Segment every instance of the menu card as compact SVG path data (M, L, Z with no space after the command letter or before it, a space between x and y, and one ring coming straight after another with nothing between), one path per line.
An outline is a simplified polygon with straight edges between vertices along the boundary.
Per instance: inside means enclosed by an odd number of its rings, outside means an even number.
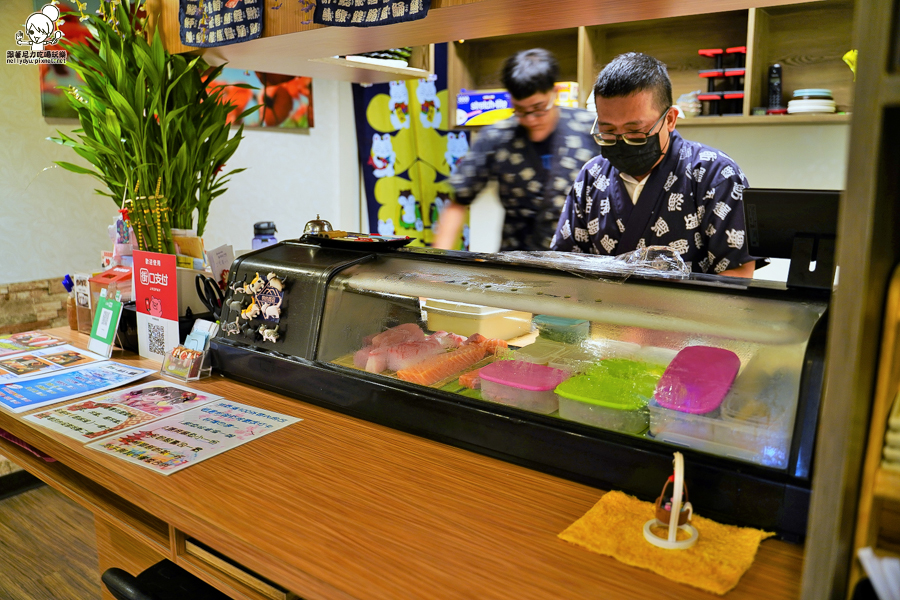
M82 441L88 441L188 410L222 398L165 381L155 381L72 404L25 416L24 419Z
M100 362L80 366L63 372L27 380L19 383L9 383L0 385L0 406L17 413L101 392L136 381L154 372L148 369L127 366L116 362Z
M102 356L66 344L49 348L35 350L7 356L0 358L0 383L26 380L52 372L56 372L104 359Z
M302 420L297 418L226 400L220 400L90 443L86 446L148 468L167 475Z
M4 356L30 350L62 345L66 343L65 341L43 333L39 331L24 332L0 336L0 356Z

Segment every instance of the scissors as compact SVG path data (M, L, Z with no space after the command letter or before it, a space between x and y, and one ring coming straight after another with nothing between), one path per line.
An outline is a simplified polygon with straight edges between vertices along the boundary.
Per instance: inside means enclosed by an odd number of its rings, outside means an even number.
M224 301L224 295L215 280L202 274L198 274L195 279L195 286L197 294L204 306L213 314L214 318L218 319L221 308Z

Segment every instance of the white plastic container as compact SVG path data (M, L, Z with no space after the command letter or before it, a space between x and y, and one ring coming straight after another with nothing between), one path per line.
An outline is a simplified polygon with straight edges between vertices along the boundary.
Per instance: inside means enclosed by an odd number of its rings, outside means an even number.
M512 360L495 362L480 369L479 374L483 399L513 406L541 414L549 414L558 410L558 399L553 389L569 376L566 372L546 366L524 361Z
M751 361L717 410L704 414L692 414L663 408L654 401L650 403L650 433L655 438L719 455L743 460L776 468L785 468L788 463L799 383L797 375L781 371L760 370Z
M573 399L558 395L559 409L559 414L561 418L611 430L637 434L646 430L648 425L648 414L646 406L640 407L625 406L618 408Z
M479 332L484 337L506 340L521 336L531 331L531 313L457 302L428 298L424 300L423 307L427 314L428 328L433 331L443 330L467 337Z
M556 357L561 355L567 351L569 347L565 344L539 338L534 342L522 347L514 352L514 359L541 365L547 365Z

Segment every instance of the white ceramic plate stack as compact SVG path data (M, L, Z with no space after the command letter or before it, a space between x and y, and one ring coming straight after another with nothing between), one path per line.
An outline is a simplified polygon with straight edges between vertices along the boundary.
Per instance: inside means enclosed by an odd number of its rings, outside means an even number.
M788 114L819 113L832 113L836 112L836 105L834 101L830 90L826 89L801 89L794 92L794 98L788 102L787 110Z
M885 443L883 453L882 467L893 470L900 471L900 393L893 404L888 421L888 429L885 436Z

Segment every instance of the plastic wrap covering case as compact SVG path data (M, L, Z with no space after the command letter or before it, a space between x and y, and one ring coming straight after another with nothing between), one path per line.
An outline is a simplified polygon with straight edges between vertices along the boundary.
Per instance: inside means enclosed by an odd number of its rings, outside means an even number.
M647 249L639 256L616 258L455 253L424 249L346 250L285 241L240 258L231 271L222 332L214 340L217 366L223 374L371 421L587 483L652 499L660 479L670 474L672 449L682 451L691 467L692 500L718 521L764 528L798 538L804 534L824 358L827 294L808 290L790 290L767 283L685 272L668 249ZM268 285L283 280L283 295L266 290Z

